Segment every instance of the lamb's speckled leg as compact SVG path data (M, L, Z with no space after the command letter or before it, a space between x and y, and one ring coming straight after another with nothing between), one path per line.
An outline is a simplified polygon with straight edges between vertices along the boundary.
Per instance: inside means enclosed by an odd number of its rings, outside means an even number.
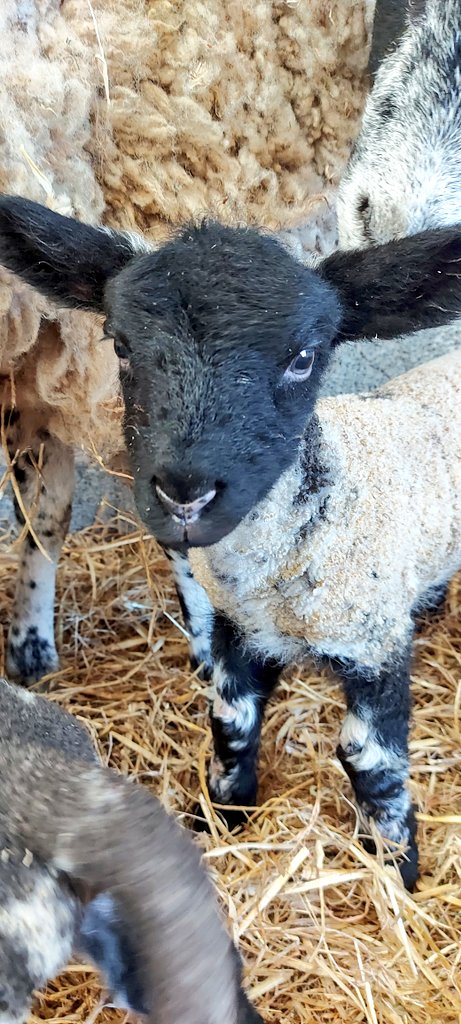
M211 722L214 744L214 751L209 772L208 785L212 800L219 804L250 807L255 805L257 791L257 763L261 728L265 706L279 678L281 666L272 662L264 662L251 655L241 643L237 628L224 616L215 613L212 648L214 661L212 681L214 694L210 704ZM223 814L230 828L245 819L245 812L233 810L232 806Z
M18 580L8 641L7 672L12 677L17 677L24 683L32 683L59 667L54 635L54 612L56 569L62 547L69 525L74 484L74 460L72 451L45 431L37 431L32 438L27 430L26 416L15 411L7 424L7 440L10 456L14 461L13 469L24 507L31 518L33 530L50 559L46 559L29 531L22 545ZM20 523L25 522L19 503L15 498L16 515ZM28 449L23 454L17 455L26 445Z
M342 727L338 755L352 783L358 805L366 825L369 818L373 818L383 838L393 842L407 844L406 859L400 861L399 867L406 887L412 890L418 877L418 856L414 812L406 785L409 773L408 756L408 732L410 708L409 659L405 657L401 662L375 675L355 667L346 671L340 668L349 711Z
M207 680L211 679L213 666L211 651L211 638L213 622L213 610L205 590L195 579L187 556L176 551L166 550L165 552L172 566L177 591L185 626L189 634L190 658L193 671L202 666L199 674L202 679Z

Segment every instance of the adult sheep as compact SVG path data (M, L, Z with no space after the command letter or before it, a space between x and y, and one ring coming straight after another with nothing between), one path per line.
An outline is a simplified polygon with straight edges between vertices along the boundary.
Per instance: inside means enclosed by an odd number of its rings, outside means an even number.
M0 1021L4 1024L22 1024L29 1012L34 989L43 985L65 966L76 940L80 951L89 951L105 973L113 994L125 1006L147 1014L161 1024L257 1024L260 1019L241 990L239 959L219 919L210 886L190 840L146 790L99 765L86 730L77 720L59 707L0 679L1 718L0 723Z
M418 874L414 821L406 786L408 772L409 660L414 609L461 564L460 355L447 356L374 394L316 400L333 346L343 340L374 336L387 338L450 322L461 312L461 228L439 229L366 250L333 254L313 269L301 265L274 240L255 231L208 225L184 231L157 251L138 253L121 237L80 225L22 200L5 197L0 204L0 260L35 287L69 305L83 305L103 313L122 363L122 386L129 415L125 427L139 513L148 528L184 568L189 548L191 558L218 614L205 605L207 630L212 628L214 758L210 778L211 796L222 804L249 804L256 799L256 760L264 706L283 667L305 653L336 660L350 710L342 733L341 754L365 817L374 816L385 837L410 844L409 862L402 863L403 878L410 887ZM192 606L199 583L185 575L184 601ZM210 643L205 631L200 638L204 650Z

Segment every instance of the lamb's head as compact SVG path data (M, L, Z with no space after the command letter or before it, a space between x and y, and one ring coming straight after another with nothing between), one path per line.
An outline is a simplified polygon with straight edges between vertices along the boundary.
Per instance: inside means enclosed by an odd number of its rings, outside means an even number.
M408 4L408 26L395 51L385 58L378 69L372 91L366 103L360 132L342 180L338 198L338 223L340 247L352 249L385 242L430 228L458 223L461 219L461 104L460 73L461 5L457 0L414 0Z
M230 530L265 495L279 475L293 460L306 422L312 410L318 384L332 338L336 335L340 316L338 295L321 277L292 259L276 242L254 231L241 231L210 225L185 232L156 252L128 265L106 288L106 332L113 336L122 361L122 382L127 412L125 430L127 445L133 461L137 507L145 523L163 543L212 543Z
M313 412L321 377L333 345L339 341L376 335L385 338L450 322L461 313L461 288L458 272L461 255L461 228L434 231L356 253L335 253L316 268L304 267L271 238L255 230L232 229L213 224L185 230L157 250L142 253L131 239L75 223L21 200L3 199L0 203L0 262L66 305L91 308L105 314L107 335L114 337L126 407L125 433L134 476L137 507L146 525L165 546L210 545L231 531L259 502L296 457L300 439Z

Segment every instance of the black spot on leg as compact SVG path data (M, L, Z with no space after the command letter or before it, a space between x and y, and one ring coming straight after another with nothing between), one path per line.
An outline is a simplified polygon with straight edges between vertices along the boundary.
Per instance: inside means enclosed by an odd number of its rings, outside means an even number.
M30 531L29 530L25 538L25 544L32 550L37 549L37 545L35 540L34 537Z
M36 580L31 580L30 579L29 584L30 589L35 589L37 585L35 581Z
M34 682L57 668L56 652L49 641L39 636L37 626L29 626L23 640L14 643L10 640L9 649L10 672L25 682Z
M24 468L20 465L16 464L13 469L14 475L17 482L19 486L23 485L26 481L26 472Z

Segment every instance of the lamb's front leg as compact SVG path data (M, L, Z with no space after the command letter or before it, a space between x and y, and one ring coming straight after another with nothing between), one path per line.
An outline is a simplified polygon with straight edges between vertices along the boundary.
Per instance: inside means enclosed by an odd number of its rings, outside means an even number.
M212 649L214 663L212 681L213 693L210 705L211 722L214 746L208 781L210 796L216 804L230 805L228 810L221 812L231 828L245 819L245 813L232 808L255 806L257 793L257 764L261 729L265 707L280 675L281 666L271 661L264 661L248 651L242 642L237 626L223 615L215 614Z
M408 735L410 708L410 689L409 658L405 657L391 667L375 675L356 666L346 671L340 668L349 711L342 727L338 755L351 781L365 827L371 817L385 840L407 845L406 857L400 861L399 866L405 886L411 890L418 879L418 855L414 811L407 788L409 771L408 754Z
M49 555L47 559L30 531L26 535L21 550L19 572L8 642L7 673L28 685L56 670L59 664L54 635L54 611L56 570L61 550L69 525L74 484L74 453L45 430L38 432L31 438L27 429L26 415L15 411L7 422L7 441L15 478L23 506L30 518L34 533L42 548ZM15 496L15 511L20 524L25 523L20 503ZM27 450L19 454L25 445L27 438Z
M171 564L177 592L185 626L189 634L189 643L191 667L194 672L200 665L200 677L205 680L211 680L213 665L211 647L213 620L213 609L206 592L194 577L187 555L165 548L165 553Z

